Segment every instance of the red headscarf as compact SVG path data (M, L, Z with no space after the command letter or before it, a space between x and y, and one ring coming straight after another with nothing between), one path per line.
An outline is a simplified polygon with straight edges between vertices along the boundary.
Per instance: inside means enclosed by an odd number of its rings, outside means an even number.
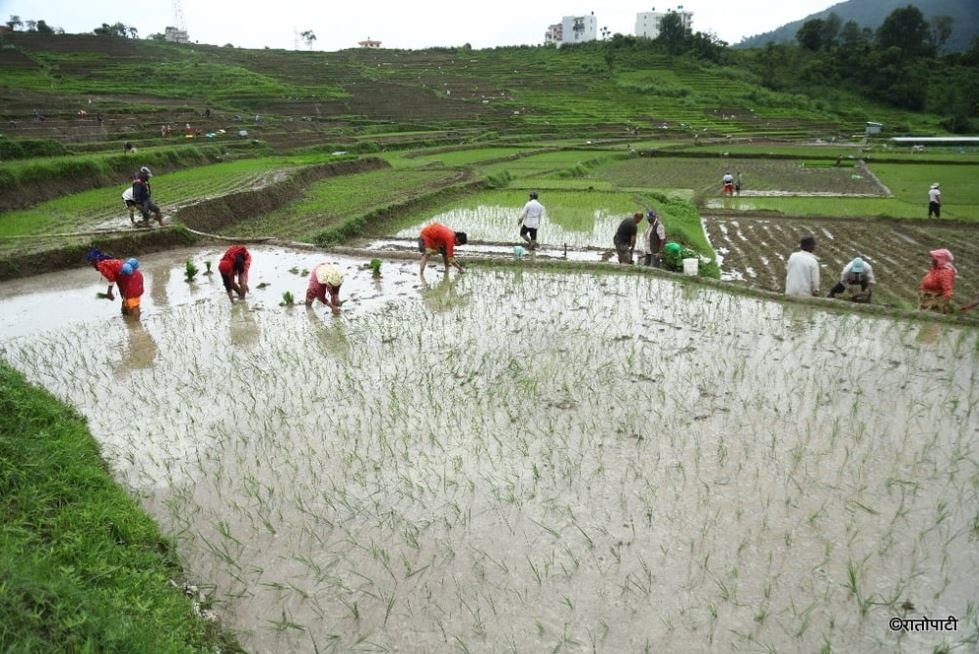
M957 274L957 270L953 264L954 258L951 252L947 249L942 249L931 250L929 253L933 261L933 267L941 269L947 269Z

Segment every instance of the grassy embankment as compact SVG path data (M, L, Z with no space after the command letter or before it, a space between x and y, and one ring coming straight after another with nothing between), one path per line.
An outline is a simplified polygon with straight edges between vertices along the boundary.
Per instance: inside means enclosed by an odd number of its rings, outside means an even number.
M0 601L0 650L7 652L212 652L218 644L224 649L237 649L225 640L216 627L195 615L191 600L169 582L181 579L181 570L170 546L132 498L112 481L83 418L44 391L29 385L19 373L0 361Z

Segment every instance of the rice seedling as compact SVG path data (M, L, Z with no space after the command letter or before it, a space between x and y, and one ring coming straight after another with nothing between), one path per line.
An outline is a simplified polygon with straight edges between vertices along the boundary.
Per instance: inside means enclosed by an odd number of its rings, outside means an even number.
M193 283L199 271L198 267L192 262L194 261L188 259L185 263L184 273L185 281L189 283Z

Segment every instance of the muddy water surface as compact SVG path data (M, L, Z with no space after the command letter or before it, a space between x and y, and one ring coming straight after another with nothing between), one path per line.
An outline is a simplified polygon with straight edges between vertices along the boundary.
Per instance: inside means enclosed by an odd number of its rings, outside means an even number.
M14 365L82 410L115 474L177 539L190 577L214 584L221 613L250 651L541 652L732 651L926 652L977 637L978 538L976 336L972 331L830 314L646 278L492 270L416 283L414 262L390 266L378 289L356 260L342 259L352 303L340 316L276 306L282 289L303 290L306 280L287 271L324 259L308 253L256 249L252 285L269 279L268 295L232 306L215 282L193 291L181 279L180 255L143 262L152 274L141 323L123 322L114 303L94 300L98 279L90 270L0 287L0 344ZM890 618L957 617L955 632L892 632ZM115 406L131 407L123 428ZM21 294L34 288L50 293L31 299Z

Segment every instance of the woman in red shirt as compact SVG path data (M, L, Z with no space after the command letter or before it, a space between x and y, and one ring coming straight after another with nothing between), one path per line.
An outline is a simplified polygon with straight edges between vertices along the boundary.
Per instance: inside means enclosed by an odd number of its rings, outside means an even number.
M931 267L922 280L919 286L919 309L932 310L947 314L950 310L950 302L954 292L954 287L957 270L953 264L954 258L951 252L946 249L938 249L929 252L931 259Z
M251 262L251 255L243 245L234 245L227 250L220 261L218 267L225 288L230 301L234 301L233 292L237 293L240 299L244 299L248 289L248 273Z
M454 267L461 273L465 272L464 267L455 259L454 246L465 245L467 241L467 235L463 232L456 232L448 227L438 223L432 223L422 228L418 242L419 250L422 254L420 265L420 275L423 280L429 257L435 254L441 254L447 273L450 265Z

